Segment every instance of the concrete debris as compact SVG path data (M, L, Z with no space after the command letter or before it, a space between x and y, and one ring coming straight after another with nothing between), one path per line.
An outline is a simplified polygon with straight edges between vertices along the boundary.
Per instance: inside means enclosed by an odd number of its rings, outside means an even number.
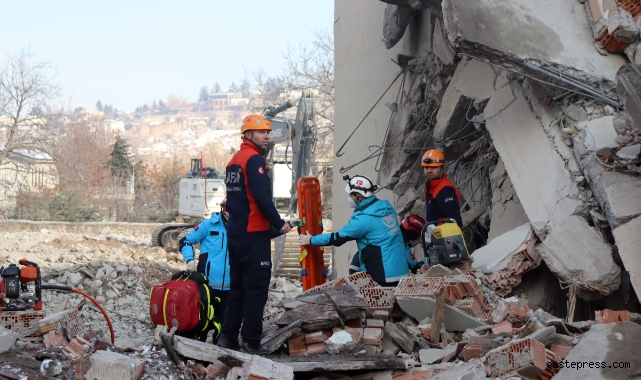
M511 180L506 171L505 166L501 158L499 158L497 163L490 175L492 191L492 198L490 230L488 234L488 244L497 237L517 227L529 222L528 218L512 184Z
M641 131L641 95L639 92L639 86L641 83L641 74L640 70L641 66L637 62L626 65L620 68L617 74L617 93L621 99L623 104L630 115L636 126L637 130ZM635 55L635 60L637 59Z
M0 354L10 350L14 345L17 339L18 335L11 331L0 326Z
M61 374L63 369L61 363L57 360L53 360L47 359L42 362L40 369L41 373L41 374L45 376L52 377L57 376Z
M140 359L134 358L114 352L104 351L97 351L90 356L91 365L88 370L84 375L84 379L107 380L113 379L134 380L141 379L145 371L145 361Z
M409 8L391 4L386 6L384 18L383 41L387 49L391 49L393 47L401 40L409 23L412 19L414 15L414 11Z
M434 146L446 152L446 173L461 190L460 212L475 215L463 230L473 259L469 273L477 286L454 274L453 268L431 267L426 274L405 277L393 291L394 301L410 320L398 335L408 332L419 340L382 337L382 351L412 353L423 341L433 349L454 350L439 366L491 361L489 377L523 376L549 378L559 371L545 364L569 358L594 321L579 324L529 311L537 306L566 318L594 318L584 300L599 304L599 308L636 310L641 289L638 249L641 224L641 106L641 67L614 53L624 51L633 62L638 61L640 5L638 1L591 0L547 2L543 7L524 0L509 1L492 0L480 1L446 0L413 16L412 35L403 37L397 46L401 54L414 57L404 62L403 101L392 104L391 123L383 142L376 124L360 142L381 147L382 156L378 182L394 193L394 207L402 218L410 212L425 213L419 154ZM390 83L354 75L336 87L355 97L352 87L381 93ZM365 59L384 61L389 54L377 40L379 47L369 45L358 51ZM625 320L624 313L604 312L595 319L615 323ZM356 63L343 57L339 66L346 72L360 73ZM367 38L368 28L353 28L341 36ZM390 310L384 330L397 326L399 310ZM346 167L363 158L347 154L334 163ZM454 347L449 335L463 333L464 346ZM446 299L443 311L444 330L440 328L438 297ZM341 6L338 13L355 18L356 9ZM337 220L345 220L349 211L335 210ZM430 364L432 374L439 377L439 370ZM337 131L338 138L347 138L347 132ZM473 339L487 338L493 345ZM443 372L453 377L453 367ZM367 110L367 104L358 103L358 108ZM486 357L491 350L502 353ZM382 102L394 102L389 95Z
M641 326L631 322L622 322L596 325L583 335L578 344L569 352L564 361L555 363L559 368L562 364L577 363L573 366L561 368L554 379L568 380L614 378L633 378L641 374L641 360L638 355L630 354L637 351L638 343L641 338ZM597 369L594 364L590 367L589 362L600 364ZM585 365L576 365L579 363L585 363Z
M641 263L638 256L639 248L641 244L641 216L639 216L625 224L614 229L613 232L616 242L619 254L626 269L629 274L630 282L637 295L641 294Z
M508 294L514 286L518 285L523 274L539 266L541 258L534 248L537 238L529 223L527 223L498 237L485 246L473 252L474 261L472 267L486 275L478 276L500 295L504 296Z
M482 3L459 0L445 0L442 5L444 18L450 38L460 49L471 54L488 56L497 63L502 63L508 60L519 61L534 61L543 66L555 66L555 70L565 74L588 79L605 79L613 83L617 68L625 63L622 57L611 55L603 56L594 50L592 33L589 25L585 21L585 12L581 4L571 1L554 2L554 13L547 7L537 7L524 0L507 2L499 1L491 1ZM508 23L498 22L497 15L509 14L513 16Z

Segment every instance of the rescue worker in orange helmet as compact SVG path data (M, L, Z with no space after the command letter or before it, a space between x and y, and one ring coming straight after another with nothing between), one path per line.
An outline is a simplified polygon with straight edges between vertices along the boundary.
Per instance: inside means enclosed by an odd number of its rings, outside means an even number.
M460 193L456 186L448 179L444 169L445 161L445 155L440 149L430 149L425 152L422 159L422 165L424 170L425 182L424 192L426 207L426 221L432 221L450 218L455 219L457 223L462 229L462 222L459 205L460 201Z
M230 214L227 227L230 271L230 287L225 317L218 345L225 348L235 349L254 354L259 353L262 328L262 316L268 296L268 289L271 276L271 238L276 230L276 235L289 232L293 226L281 218L273 203L269 175L269 168L265 158L272 126L269 120L260 115L253 114L244 118L241 130L243 141L240 148L227 165L226 172L227 208ZM239 330L242 338L242 344L238 340Z

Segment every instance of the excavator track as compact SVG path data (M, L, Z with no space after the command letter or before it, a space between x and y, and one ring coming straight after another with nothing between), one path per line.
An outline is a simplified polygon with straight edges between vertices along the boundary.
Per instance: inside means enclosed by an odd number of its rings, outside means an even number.
M163 225L156 228L152 234L151 241L152 246L158 246L163 248L168 252L179 252L179 240L186 235L187 231L194 227L195 224L191 223L172 223ZM185 232L184 235L181 233Z

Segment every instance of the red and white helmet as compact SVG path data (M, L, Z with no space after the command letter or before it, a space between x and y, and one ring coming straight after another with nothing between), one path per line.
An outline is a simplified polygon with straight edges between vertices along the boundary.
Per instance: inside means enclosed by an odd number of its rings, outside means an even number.
M372 196L379 186L373 185L372 181L368 178L364 176L360 175L355 176L350 179L348 175L346 175L342 178L348 182L346 186L345 191L349 194L354 193L358 193L362 195L366 198Z

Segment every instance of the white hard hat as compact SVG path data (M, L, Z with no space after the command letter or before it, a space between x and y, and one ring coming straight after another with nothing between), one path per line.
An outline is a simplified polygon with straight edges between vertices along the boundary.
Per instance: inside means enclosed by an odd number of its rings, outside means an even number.
M358 175L355 176L350 179L348 175L347 175L342 178L348 182L346 186L345 190L348 194L351 193L358 193L362 195L366 198L372 196L378 187L372 184L372 181L368 178L364 176Z

